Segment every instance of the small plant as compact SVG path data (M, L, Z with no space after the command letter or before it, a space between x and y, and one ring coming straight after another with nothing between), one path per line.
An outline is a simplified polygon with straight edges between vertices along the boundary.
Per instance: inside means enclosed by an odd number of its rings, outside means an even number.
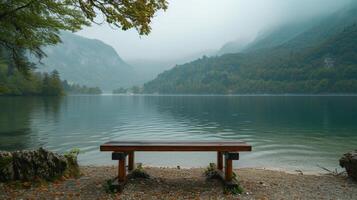
M233 172L232 182L234 182L237 184L230 185L226 185L224 188L224 193L227 194L234 194L232 195L242 194L244 191L242 187L240 185L238 181L238 177L236 173Z
M217 169L217 167L215 163L210 163L208 167L205 169L204 174L205 175L207 179L219 179L221 178Z
M224 193L227 194L231 194L236 195L241 194L245 191L243 189L240 185L236 185L234 186L226 186L224 189Z
M10 167L13 160L12 156L10 156L4 157L6 156L0 158L0 171L9 167L9 165Z
M225 185L224 188L224 193L227 194L234 194L232 195L242 194L244 190L243 189L239 184L237 174L233 172L232 182L234 182L237 184L233 184ZM215 163L210 163L208 167L205 169L204 174L205 175L207 179L222 179L222 178L218 169Z
M64 174L66 176L78 178L80 175L80 171L77 159L79 152L80 154L80 149L76 148L74 148L68 152L64 153L64 157L66 158L67 162L67 168Z
M150 175L146 172L145 172L144 168L143 168L141 163L137 163L137 165L135 169L129 174L129 178L135 179L136 178L146 178L144 179L150 178Z
M106 193L110 193L113 194L119 192L118 186L119 185L115 184L115 180L117 179L108 179L107 181L106 179L106 184L104 184L104 188L106 192Z
M240 185L239 183L237 174L233 172L233 176L232 178L233 182L234 182L238 184L230 185L225 186L224 191L225 194L231 194L236 195L241 194L245 191L244 190Z
M78 154L80 153L80 149L78 148L74 148L72 149L68 152L65 152L64 155L65 157L69 157L70 156L76 158L77 158Z

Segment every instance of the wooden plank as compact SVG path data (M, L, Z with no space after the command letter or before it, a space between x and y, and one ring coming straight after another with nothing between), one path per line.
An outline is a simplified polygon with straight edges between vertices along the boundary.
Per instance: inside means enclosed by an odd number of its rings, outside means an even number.
M214 144L218 145L241 144L243 143L244 144L245 142L238 140L223 140L213 141L209 140L205 141L201 141L183 140L142 140L138 141L134 140L123 140L119 141L110 141L104 144L108 144L131 145L141 145L160 144L176 144L174 145L183 144L192 144L196 145L203 144Z
M108 142L100 146L100 151L121 151L125 152L136 151L223 151L221 152L228 151L232 152L237 151L251 151L252 147L246 143L239 141L111 141L113 142Z

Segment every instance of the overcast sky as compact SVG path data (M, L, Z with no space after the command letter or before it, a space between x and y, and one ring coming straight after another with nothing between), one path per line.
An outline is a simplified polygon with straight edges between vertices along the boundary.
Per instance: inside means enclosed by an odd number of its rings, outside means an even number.
M107 25L87 27L77 34L90 38L95 38L113 46L118 53L124 60L147 59L153 60L164 59L164 60L184 57L204 51L218 49L227 42L237 40L252 40L261 31L278 24L293 20L300 20L335 11L353 0L169 0L169 9L165 12L157 13L152 23L152 32L147 36L139 36L135 30L124 31L112 29Z

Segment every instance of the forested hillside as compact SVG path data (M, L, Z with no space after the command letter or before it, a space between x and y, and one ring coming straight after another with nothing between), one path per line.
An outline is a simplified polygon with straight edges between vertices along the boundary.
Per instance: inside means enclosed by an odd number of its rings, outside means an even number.
M38 71L43 72L50 72L57 69L62 77L71 83L79 84L94 87L98 86L105 90L111 90L120 87L127 87L132 85L134 75L134 71L128 64L124 62L112 47L98 40L90 39L66 32L62 32L61 35L62 43L55 46L47 46L44 50L47 55L48 56L41 61L45 65L37 64Z
M357 93L357 11L356 7L344 10L322 19L313 24L309 23L305 27L310 27L296 34L291 33L292 37L286 37L279 41L275 41L277 34L285 32L290 30L274 31L263 38L259 38L248 47L243 53L231 54L215 57L204 57L195 61L182 65L161 74L156 79L144 85L144 91L148 93L172 93L225 94L258 93Z
M9 75L8 72L7 65L3 60L0 64L0 96L4 95L7 96L61 96L67 94L101 94L102 92L99 87L89 87L84 85L74 84L69 84L67 80L62 81L59 72L55 70L49 73L45 72L44 73L29 71L26 75L15 70L13 74Z
M24 96L29 95L52 96L60 96L65 94L58 72L54 71L50 73L34 73L30 71L26 76L22 73L15 71L12 75L8 75L7 72L8 71L7 66L4 62L0 62L0 95L15 95L15 96L19 95Z

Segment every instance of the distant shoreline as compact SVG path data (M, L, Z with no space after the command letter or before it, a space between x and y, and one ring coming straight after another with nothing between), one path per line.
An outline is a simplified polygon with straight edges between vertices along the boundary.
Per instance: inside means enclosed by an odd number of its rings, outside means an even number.
M282 97L310 97L308 96L315 97L340 97L338 96L345 97L349 97L349 96L353 97L357 96L357 94L117 94L107 93L104 93L100 94L69 94L58 96L35 95L1 95L0 93L0 97L50 97L59 98L69 96L169 96L167 97L174 96L183 97L187 96L210 97L220 97L218 96L227 97L240 97L238 96L247 97L267 97L271 96Z
M334 93L328 94L119 94L103 93L96 96L209 96L207 97L212 96L299 96L323 96L357 96L357 92L356 94L332 94ZM83 96L81 95L66 95L69 96Z

